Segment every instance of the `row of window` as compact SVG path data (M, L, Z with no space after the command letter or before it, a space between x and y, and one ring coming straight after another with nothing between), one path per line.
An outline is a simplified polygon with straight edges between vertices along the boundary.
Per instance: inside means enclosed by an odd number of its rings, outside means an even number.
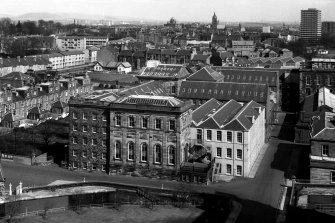
M128 127L135 127L136 123L136 121L135 116L129 116L127 122ZM142 117L141 122L141 128L148 128L149 126L149 117ZM154 122L155 122L154 125L155 129L160 130L162 129L162 119L158 118L156 118ZM176 128L176 121L174 120L169 120L169 129L170 131L174 131ZM116 115L115 118L115 126L121 126L121 117L120 115Z
M242 149L237 149L236 152L236 159L238 159L242 160L243 156L243 152ZM232 154L232 150L231 148L227 148L226 151L226 158L232 159L233 155ZM218 147L217 146L216 152L216 156L221 158L222 156L222 148Z
M214 130L206 130L206 140L210 141L214 140L213 133ZM226 142L233 142L233 132L229 131L227 131L226 138ZM241 143L243 143L243 136L242 132L237 132L236 135L236 142ZM216 141L223 141L222 132L223 131L216 131ZM197 140L202 140L202 131L201 129L197 129Z
M91 130L90 132L95 133L97 133L98 129L98 127L94 126L93 127L92 125ZM82 128L82 132L86 132L90 131L87 129L89 129L87 125L83 125ZM78 131L78 124L76 123L73 124L73 129L71 130L75 131ZM104 128L100 128L102 129L102 133L105 134L107 133L107 129L106 127L102 127Z
M162 149L161 145L157 144L153 147L154 163L157 164L161 164L162 162ZM140 146L140 161L143 162L148 162L148 155L149 149L148 144L144 143L143 142ZM135 146L134 142L129 142L127 146L127 159L131 161L135 160ZM168 154L168 164L170 165L174 165L175 163L176 150L173 146L169 146L168 149L167 156ZM117 141L116 141L115 146L115 159L121 159L122 155L122 149L121 142Z
M254 91L255 92L250 91L246 92L247 91L243 91L239 92L237 89L235 92L233 92L230 90L228 90L227 93L228 96L235 94L235 95L250 96L254 95L256 98L259 92L259 97L264 97L264 92L260 92ZM220 90L215 89L214 91L213 89L213 94L221 94L221 95L225 94L224 90ZM188 93L196 93L198 92L198 89L196 88L188 88ZM205 89L199 89L200 92L201 90L201 93L205 94ZM210 89L206 92L209 94L212 94L212 89ZM186 92L186 89L184 88L183 87L182 92Z
M97 159L98 158L96 150L95 152L94 150L91 154L91 158L93 159ZM78 151L79 150L74 149L72 152L72 156L77 157L79 156ZM83 150L85 151L82 151L81 155L83 158L87 158L88 156L88 155L87 151ZM101 158L102 160L106 160L107 155L106 152L102 152L104 153L101 153Z
M331 85L331 78L332 77L328 76L323 80L325 81L325 85L331 86L329 85ZM315 79L315 81L316 85L320 85L321 80L322 80L321 76L319 76L317 75ZM306 85L311 85L311 76L307 75L309 76L306 76Z
M95 139L91 139L91 145L96 146L98 145L98 140L94 138ZM79 141L77 137L73 137L72 139L72 143L74 144L78 144L79 142ZM85 136L82 140L82 144L84 145L88 145L88 140ZM101 146L106 147L107 145L107 140L103 139L101 142Z
M97 169L97 165L96 163L92 163L90 167L89 167L87 162L82 162L82 169L87 169L92 168L90 169L95 170ZM72 167L75 169L78 168L78 163L77 161L73 161L72 163ZM106 171L106 165L104 164L102 164L100 168L102 172L103 171Z
M216 163L216 167L214 173L215 174L221 174L222 172L222 167L220 163ZM232 165L230 164L226 164L226 173L227 175L231 175L232 173ZM237 165L236 168L236 174L237 176L241 176L242 174L242 167L241 165Z
M97 120L98 116L98 114L94 113L91 114L91 119L93 120ZM82 119L84 120L88 120L88 114L84 112L82 115ZM73 112L73 116L72 114L73 119L78 119L78 117L79 117L77 112ZM102 119L103 121L107 121L107 119L106 115L102 115Z

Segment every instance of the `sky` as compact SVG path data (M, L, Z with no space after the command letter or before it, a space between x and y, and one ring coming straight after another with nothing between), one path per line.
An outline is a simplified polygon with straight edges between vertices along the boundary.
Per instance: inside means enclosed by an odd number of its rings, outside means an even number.
M118 17L127 17L167 21L169 18L174 17L179 21L210 21L214 11L220 22L252 22L269 21L300 22L300 9L316 8L322 11L322 21L335 21L335 0L8 0L1 0L0 14L14 15L14 16L26 13L35 12L62 13L80 13L111 16Z

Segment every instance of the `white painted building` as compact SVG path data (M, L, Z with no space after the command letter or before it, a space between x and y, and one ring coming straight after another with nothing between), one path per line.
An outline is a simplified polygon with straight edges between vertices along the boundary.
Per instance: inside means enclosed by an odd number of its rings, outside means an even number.
M265 142L265 107L253 101L244 105L232 100L224 104L214 99L212 99L193 111L193 124L191 128L191 141L193 145L203 146L207 151L211 153L211 157L213 165L212 181L228 181L235 177L248 177L252 167L256 160Z

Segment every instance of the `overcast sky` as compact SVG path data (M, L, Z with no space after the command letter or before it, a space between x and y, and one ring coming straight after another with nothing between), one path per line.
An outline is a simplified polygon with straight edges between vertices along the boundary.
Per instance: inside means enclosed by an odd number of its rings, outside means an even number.
M18 15L30 12L43 12L58 13L62 12L69 13L105 14L107 16L119 16L150 19L167 20L171 17L175 17L179 21L210 21L211 17L215 11L221 23L228 21L300 21L300 10L313 7L322 10L322 21L331 20L335 21L335 0L6 0L1 0L0 14Z

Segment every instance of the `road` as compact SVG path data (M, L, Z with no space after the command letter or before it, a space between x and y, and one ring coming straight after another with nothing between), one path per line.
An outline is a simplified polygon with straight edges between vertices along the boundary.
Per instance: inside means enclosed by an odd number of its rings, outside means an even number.
M184 183L194 189L206 192L215 193L222 193L236 196L244 206L249 208L244 208L247 212L244 217L251 222L256 222L260 220L259 215L266 212L269 221L272 220L279 201L281 197L282 188L280 184L284 181L284 173L287 169L289 165L290 149L286 149L285 141L273 138L269 141L269 145L257 172L255 178L251 179L241 178L228 183L215 183L208 186ZM91 173L80 171L72 171L55 166L49 166L45 167L39 166L28 166L8 161L2 161L3 171L6 178L6 188L10 182L15 188L21 180L24 186L45 185L57 180L80 181L106 181L147 186L152 186L168 188L179 188L181 183L172 181L162 180L116 175L109 176L103 173ZM279 132L281 126L275 126L274 132ZM264 218L264 213L260 222L269 222ZM247 217L249 214L253 215L254 219Z

